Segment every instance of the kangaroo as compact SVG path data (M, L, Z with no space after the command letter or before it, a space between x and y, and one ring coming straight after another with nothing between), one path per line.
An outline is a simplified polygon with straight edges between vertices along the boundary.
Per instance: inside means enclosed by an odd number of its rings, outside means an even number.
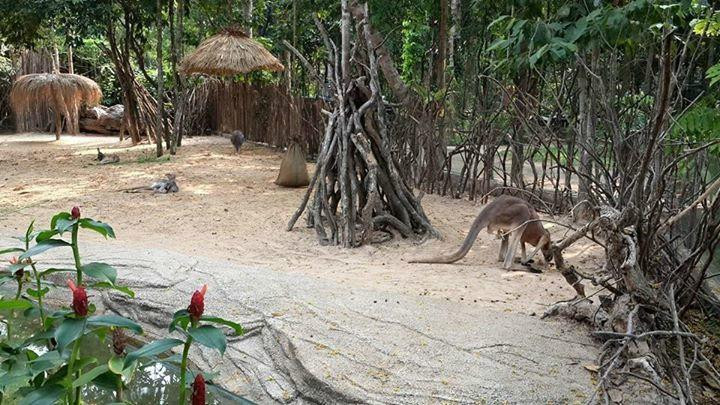
M541 249L546 263L552 259L550 234L540 223L538 214L528 202L519 198L510 196L499 196L483 208L474 221L469 232L460 248L455 253L430 258L410 260L410 263L453 263L463 258L468 252L474 243L481 229L486 227L489 234L497 234L502 241L497 261L503 262L503 268L510 269L519 243L521 247L521 263L526 265ZM536 247L530 257L526 258L525 242Z
M99 165L118 163L120 160L118 155L116 154L105 154L101 152L99 148L97 148L98 153L97 156L97 160L99 161Z
M166 178L158 180L154 182L149 186L142 186L119 190L129 193L134 193L145 192L149 191L155 193L165 194L178 192L179 188L176 181L176 175L172 173L165 174Z

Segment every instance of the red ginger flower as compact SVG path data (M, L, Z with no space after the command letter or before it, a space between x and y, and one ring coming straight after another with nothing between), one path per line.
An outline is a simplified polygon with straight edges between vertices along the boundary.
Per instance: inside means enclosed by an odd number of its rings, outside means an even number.
M72 308L75 314L79 317L83 317L87 316L88 310L88 300L86 291L82 285L76 286L73 281L68 279L67 283L72 292L73 296L72 304Z
M75 206L74 206L71 211L71 215L73 219L79 219L81 215L79 207Z
M204 296L207 289L207 285L203 285L200 291L196 290L192 295L190 304L188 310L190 317L193 322L197 322L203 314L204 310Z
M205 396L206 398L206 392L205 381L202 374L197 374L192 385L193 389L191 397L191 405L205 405L206 403Z

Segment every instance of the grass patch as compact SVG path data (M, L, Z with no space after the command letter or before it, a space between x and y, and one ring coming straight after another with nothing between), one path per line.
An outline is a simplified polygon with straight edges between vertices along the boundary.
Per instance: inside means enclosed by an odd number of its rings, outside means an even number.
M136 159L136 163L144 164L147 163L165 163L170 161L170 156L168 155L164 155L160 157L158 157L151 155L142 155Z

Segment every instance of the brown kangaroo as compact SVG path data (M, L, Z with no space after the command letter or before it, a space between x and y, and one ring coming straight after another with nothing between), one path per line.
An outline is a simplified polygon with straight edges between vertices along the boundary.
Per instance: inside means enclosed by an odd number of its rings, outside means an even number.
M428 258L411 260L410 263L454 263L466 255L474 243L481 229L487 227L488 233L498 235L502 240L498 261L503 262L504 269L510 269L519 243L521 247L521 264L527 264L538 251L541 249L546 263L552 259L550 234L543 226L535 209L526 201L516 197L503 195L496 198L484 207L474 221L462 245L455 253ZM530 257L526 258L525 242L536 247Z

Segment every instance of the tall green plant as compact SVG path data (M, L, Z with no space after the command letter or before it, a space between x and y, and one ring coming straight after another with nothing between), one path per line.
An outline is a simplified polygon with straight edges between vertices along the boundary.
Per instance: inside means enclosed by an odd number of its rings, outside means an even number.
M17 400L19 405L45 403L81 404L82 400L82 388L93 383L114 387L116 401L122 402L124 389L132 379L140 363L156 361L156 356L180 345L185 345L182 363L181 397L185 398L188 350L193 341L224 352L226 345L225 335L207 322L229 326L237 334L244 332L240 325L222 318L203 316L205 287L200 298L194 295L190 307L175 314L170 324L170 330L184 333L185 339L168 338L151 342L127 354L127 331L140 336L143 332L141 326L131 319L111 314L99 314L88 298L88 289L114 289L134 298L134 291L117 283L117 270L109 264L100 262L83 263L79 241L80 230L96 232L107 238L116 238L111 226L100 221L82 217L79 208L75 207L69 212L61 212L52 217L49 230L34 231L34 222L30 224L23 236L17 238L23 246L0 249L0 255L20 254L9 259L9 264L0 273L0 284L14 281L16 285L11 296L0 298L0 310L10 313L3 320L7 327L5 336L0 336L0 403L5 399ZM70 273L66 281L71 297L69 308L49 311L43 299L51 290L64 288L51 281L49 276ZM65 248L72 254L74 267L38 269L42 263L34 258L48 250ZM83 341L92 335L111 341L112 355L106 363L82 354ZM36 331L28 338L11 338L12 326L21 319L15 316L22 311L22 318L38 320ZM195 381L194 395L204 397L204 380L202 376ZM33 280L29 278L28 268L32 269Z

